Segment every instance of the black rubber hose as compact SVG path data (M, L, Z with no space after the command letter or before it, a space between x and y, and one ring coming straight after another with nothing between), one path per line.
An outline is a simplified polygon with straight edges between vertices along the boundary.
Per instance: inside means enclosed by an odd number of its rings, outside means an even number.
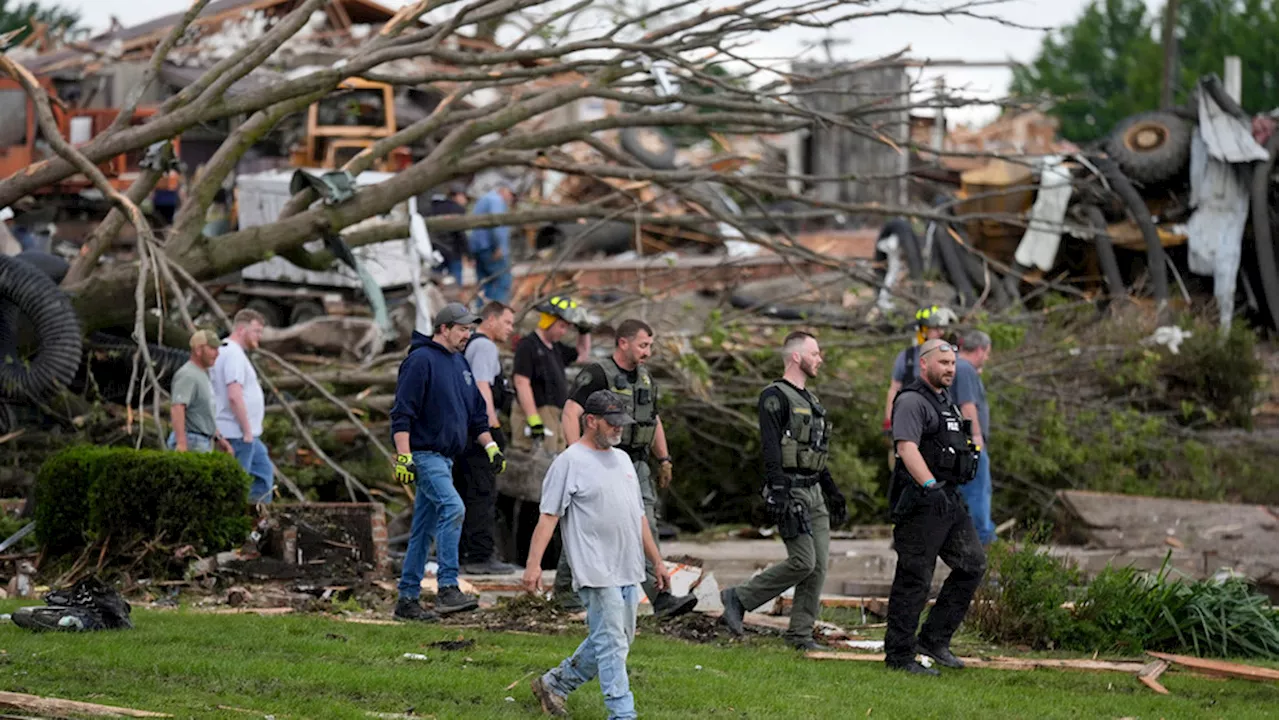
M883 226L878 237L878 241L890 235L896 235L902 248L908 265L909 277L915 281L923 277L924 269L920 243L912 227L908 221L902 218L894 218Z
M90 389L89 372L93 377L93 383L100 398L110 402L123 402L126 397L133 370L133 360L137 345L130 339L118 337L95 331L86 341L83 362L71 386L72 391L83 393ZM159 382L163 387L167 387L176 371L189 359L189 351L149 343L147 347Z
M967 307L973 306L976 300L976 295L970 282L969 277L959 257L959 252L948 232L946 223L934 223L934 246L941 256L944 267L951 283L959 294L963 305Z
M1095 206L1086 206L1085 211L1088 222L1094 231L1093 235L1096 253L1108 288L1109 295L1113 297L1120 297L1126 294L1127 290L1120 272L1113 245L1109 236L1107 223L1101 210Z
M32 357L20 361L15 352L0 359L0 398L41 402L72 381L81 362L82 344L80 324L70 301L51 279L38 269L15 258L0 256L0 301L14 305L31 320L37 339L37 350Z
M1151 217L1150 211L1128 178L1123 173L1111 158L1104 156L1098 156L1093 159L1113 190L1124 202L1129 214L1141 230L1147 247L1148 270L1151 277L1154 297L1161 306L1168 302L1168 271L1166 263L1166 255Z
M947 225L942 228L949 236L953 231L965 241L965 245L958 249L960 259L976 286L989 290L990 295L995 305L999 308L1007 307L1010 303L1009 295L998 271L993 268L989 268L975 251L962 231Z
M1202 85L1209 93L1212 98L1224 111L1237 118L1246 122L1250 122L1250 117L1241 107L1226 91L1220 78L1214 73L1203 77L1201 81Z
M1270 201L1271 174L1277 163L1277 136L1273 135L1268 143L1269 159L1254 166L1251 193L1251 209L1255 252L1260 280L1262 298L1269 312L1273 328L1280 328L1280 314L1277 259L1274 251L1277 239L1276 228L1272 226L1270 215L1272 209Z

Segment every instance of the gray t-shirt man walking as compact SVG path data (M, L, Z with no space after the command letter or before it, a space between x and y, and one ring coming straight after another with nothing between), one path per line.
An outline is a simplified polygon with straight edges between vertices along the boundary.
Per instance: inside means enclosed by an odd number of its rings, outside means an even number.
M580 439L557 457L544 478L540 507L541 517L532 539L524 576L525 588L534 593L541 588L542 556L558 523L563 517L562 542L572 570L575 588L587 609L588 636L570 658L530 683L545 712L554 715L565 715L565 702L571 691L598 676L610 719L637 718L625 661L634 637L636 611L647 556L654 566L657 590L665 590L671 583L647 520L633 463L626 453L618 449L624 426L634 423L622 398L607 389L592 393L584 407L584 431Z

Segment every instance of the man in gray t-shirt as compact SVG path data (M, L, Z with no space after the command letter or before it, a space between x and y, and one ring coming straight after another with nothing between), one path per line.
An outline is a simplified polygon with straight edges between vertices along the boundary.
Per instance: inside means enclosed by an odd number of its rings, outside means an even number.
M625 661L635 632L635 620L646 555L654 566L657 590L666 590L670 581L647 520L634 467L628 455L615 447L621 442L623 427L634 423L622 398L607 389L592 393L583 409L584 430L579 440L556 457L544 479L540 507L541 517L532 539L524 576L525 587L533 593L541 589L542 557L559 521L563 517L562 541L574 578L574 586L587 610L588 636L570 658L530 683L545 712L562 715L567 694L598 675L609 718L636 718Z
M171 420L173 429L166 443L171 450L209 452L216 442L220 450L231 453L231 448L227 441L218 433L215 422L215 407L213 389L208 372L215 363L219 354L220 341L214 332L207 330L198 330L190 338L191 359L177 370L171 381Z
M471 575L498 575L519 572L521 568L504 562L495 555L494 533L496 522L497 481L486 451L475 439L453 463L452 472L454 485L465 506L464 523L459 543L459 559L462 572ZM513 394L501 366L498 344L507 342L513 329L514 312L509 306L496 302L489 302L480 311L481 324L465 345L464 355L476 386L485 402L490 434L503 451L507 449L507 440L499 422L509 413Z

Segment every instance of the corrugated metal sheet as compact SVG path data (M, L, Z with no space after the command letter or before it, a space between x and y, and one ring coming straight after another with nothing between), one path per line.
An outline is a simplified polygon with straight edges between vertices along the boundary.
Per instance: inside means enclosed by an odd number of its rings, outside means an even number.
M1018 246L1015 255L1015 260L1024 267L1036 267L1045 272L1050 271L1055 263L1060 243L1066 211L1073 192L1070 172L1064 167L1064 157L1054 155L1043 158L1041 170L1041 179L1036 199L1030 213L1028 228Z
M1199 134L1203 139L1210 157L1230 163L1239 163L1268 160L1268 153L1254 138L1250 127L1243 121L1229 114L1218 105L1203 88L1199 94Z
M1233 313L1236 283L1241 257L1244 226L1249 216L1249 190L1243 174L1249 167L1225 162L1213 156L1203 135L1206 125L1202 124L1200 132L1193 135L1190 166L1191 202L1196 209L1187 223L1189 268L1193 273L1214 277L1214 291L1218 306L1220 325L1228 326Z

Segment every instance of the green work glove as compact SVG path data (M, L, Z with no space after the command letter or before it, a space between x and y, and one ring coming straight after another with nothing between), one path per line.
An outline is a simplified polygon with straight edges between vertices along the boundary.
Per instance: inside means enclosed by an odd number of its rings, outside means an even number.
M505 457L496 442L490 442L485 446L485 450L490 462L491 468L495 475L503 473L506 468L506 462Z
M407 485L412 484L416 482L416 466L410 453L403 453L396 456L394 468L394 476L396 480L402 484Z

